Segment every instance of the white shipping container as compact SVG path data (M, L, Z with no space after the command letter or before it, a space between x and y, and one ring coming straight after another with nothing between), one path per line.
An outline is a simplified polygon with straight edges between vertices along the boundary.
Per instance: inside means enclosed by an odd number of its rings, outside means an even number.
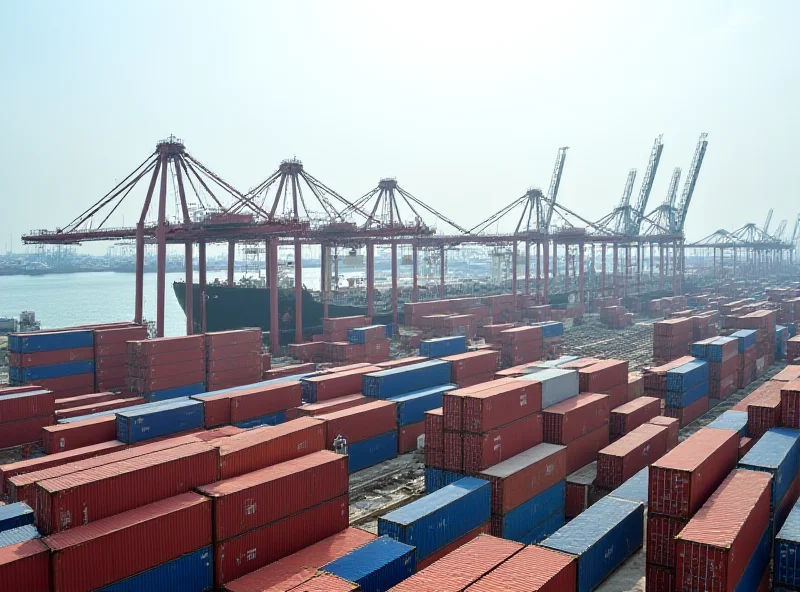
M577 370L567 370L556 368L545 368L523 376L520 379L542 382L542 408L545 408L570 398L578 395L579 391L579 379Z

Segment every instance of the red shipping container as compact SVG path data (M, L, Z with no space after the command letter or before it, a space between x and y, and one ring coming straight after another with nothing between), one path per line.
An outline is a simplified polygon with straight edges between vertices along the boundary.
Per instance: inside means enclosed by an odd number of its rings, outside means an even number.
M99 345L106 345L114 343L123 343L134 340L145 340L148 336L146 327L131 324L130 326L123 326L103 328L95 328L94 335L95 349Z
M128 377L128 387L132 392L145 393L152 392L205 382L206 375L204 371L192 373L155 379L143 379Z
M566 447L552 444L540 444L480 473L480 477L490 481L492 488L492 514L503 515L566 478Z
M208 372L214 372L227 371L244 368L258 367L260 372L262 361L261 352L253 352L244 355L216 360L209 359L207 363L207 368Z
M591 366L578 370L580 391L584 392L599 393L610 389L618 385L625 384L627 393L628 373L628 362L617 360L603 360Z
M51 592L50 549L39 538L24 542L0 547L0 580L4 590L26 592Z
M204 335L192 335L194 336L170 337L165 337L153 339L137 341L128 340L128 351L140 357L147 357L181 351L204 349Z
M356 363L347 365L328 368L323 371L329 374L333 374L343 372L347 372L363 368L372 368L373 366L378 367L377 365L373 365L368 363Z
M494 381L478 392L466 392L462 398L463 431L477 433L483 433L494 428L511 422L541 410L541 383L530 381L508 380Z
M637 373L629 373L628 380L628 401L631 401L644 395L644 379L642 375Z
M95 373L88 373L61 377L38 380L36 382L41 388L53 391L57 394L66 391L82 387L90 389L94 388L95 380Z
M711 592L733 592L747 567L747 559L752 556L770 522L770 488L772 476L764 472L736 469L728 476L677 537L676 572L678 587L683 590L707 590Z
M227 479L290 460L325 449L325 434L324 423L314 418L301 418L276 426L268 426L252 429L226 439L220 446L219 479Z
M610 398L610 404L611 410L628 402L628 385L624 383L613 387L603 393L608 395Z
M464 435L459 432L450 432L444 431L443 462L443 468L448 471L461 472L464 470Z
M26 368L67 363L75 361L94 360L94 347L87 347L85 348L79 348L37 352L27 353L9 353L9 366Z
M4 397L9 395L35 391L42 390L42 387L36 385L14 386L10 386L4 385L0 387L0 397Z
M361 590L359 585L345 580L331 574L323 573L313 577L299 586L292 589L292 592L357 592Z
M315 453L237 477L200 487L196 491L213 499L214 540L222 541L341 496L348 493L348 468L346 456L329 451L320 451Z
M285 557L347 528L349 519L348 495L343 496L316 506L273 523L250 531L234 538L215 544L214 553L215 586L219 587L228 582Z
M534 341L542 341L542 332L541 327L522 326L504 330L499 334L502 344L516 344Z
M0 424L4 424L21 420L53 414L55 409L55 394L47 390L43 390L32 391L0 397Z
M306 383L313 385L312 388L316 388L316 400L319 402L347 395L361 393L362 389L362 377L365 374L382 370L376 366L367 366L348 371L325 374L318 376L314 376L303 379Z
M347 409L317 416L317 418L325 422L326 438L326 446L332 449L334 440L339 436L343 437L351 444L377 436L396 429L396 407L393 402L380 400Z
M482 535L487 535L491 534L491 521L487 522L462 536L441 548L417 563L416 570L418 572L425 569L471 541Z
M261 381L262 370L260 364L256 366L239 368L231 370L208 372L206 377L206 381L209 385L220 384L228 385L233 383L235 386L246 385L250 385Z
M599 451L608 446L609 440L608 425L607 424L597 428L593 431L567 444L567 475L595 461Z
M392 369L426 361L429 359L422 356L412 356L410 357L400 358L387 361L376 364L374 364L382 369Z
M546 442L557 444L567 444L593 431L601 426L606 426L607 432L610 414L609 399L608 395L589 393L582 393L554 405L547 407L543 410L544 426L544 438Z
M771 428L781 425L781 387L784 383L768 381L753 393L760 393L751 399L747 406L748 420L748 432L751 437L758 438Z
M7 483L10 478L15 476L93 457L111 453L125 448L125 444L114 439L103 443L65 452L42 456L7 464L0 465L0 498L7 490Z
M245 344L253 344L257 345L259 350L262 342L262 334L260 328L251 328L249 329L243 329L213 332L209 332L205 334L205 340L206 348L210 351L214 350L219 347L227 347L232 345Z
M350 328L363 327L368 325L370 321L370 317L364 316L351 316L347 317L339 317L323 318L323 330L326 332L330 332L340 330L345 330Z
M646 551L646 559L648 563L670 568L674 568L676 563L676 554L677 544L675 538L689 521L662 515L648 513L646 533L647 538Z
M43 427L52 425L54 421L52 413L51 415L36 417L0 424L0 448L5 448L37 442L41 440L41 431Z
M646 566L646 592L673 592L675 589L675 569L648 563Z
M94 403L99 403L115 399L120 398L120 395L110 392L99 392L101 393L96 393L64 398L55 399L55 410L68 409Z
M577 590L577 561L575 556L533 545L526 547L466 589L470 592L497 592L503 590L510 590L550 592L573 592Z
M451 368L451 381L456 382L461 379L489 372L493 373L497 368L499 360L499 352L487 349L478 350L454 355L442 358L442 360L450 362Z
M679 438L680 422L678 419L666 417L667 416L657 416L646 422L655 425L664 426L668 428L667 439L667 449L668 451L678 445Z
M480 535L439 558L437 561L431 562L426 558L427 566L418 564L416 574L390 589L390 592L460 592L502 564L524 548L523 544L486 535Z
M56 420L78 417L108 411L125 408L146 403L147 401L142 397L132 397L130 398L118 398L98 403L95 403L67 409L62 409L55 412L55 416Z
M492 381L494 377L494 372L490 371L490 372L474 375L466 378L460 379L456 383L459 388L465 388L478 385Z
M696 420L708 411L709 407L709 397L705 396L686 407L680 409L667 407L665 408L664 412L667 416L679 419L681 427L683 427Z
M195 487L213 482L217 478L218 450L204 443L198 442L106 465L72 474L36 482L36 524L42 534L50 534L83 525L188 491Z
M463 471L468 474L474 474L522 452L542 442L543 426L542 413L535 413L482 434L464 433L463 438Z
M223 589L229 592L262 592L266 590L286 592L311 579L319 568L374 540L377 536L353 526L273 563L226 584Z
M664 426L658 426L650 424L643 424L600 451L598 455L597 486L608 489L615 489L620 486L639 471L664 455L667 451L667 444L668 428Z
M360 394L354 394L317 403L307 403L293 409L289 409L286 414L287 420L295 419L304 416L315 416L353 407L370 402L373 400Z
M796 428L800 427L800 380L796 380L782 384L781 393L781 425L785 427Z
M425 463L427 467L443 468L444 441L443 418L442 407L425 413Z
M49 425L41 429L41 436L45 452L49 454L73 450L110 441L116 439L116 419L114 415L101 417L54 425Z
M246 389L242 391L231 393L230 404L231 423L237 423L249 419L285 410L302 404L302 391L300 383L296 381L287 382L270 385L256 389Z
M120 366L100 370L96 370L95 375L97 380L104 382L116 379L125 379L129 374L127 366Z
M123 341L123 342L104 344L95 344L95 358L96 360L108 357L115 358L121 356L127 359L127 343Z
M134 352L128 352L126 364L131 368L133 374L140 375L144 377L157 377L157 375L146 373L150 372L163 372L162 376L167 376L166 372L171 368L184 366L184 372L191 368L196 370L196 364L200 362L204 365L205 361L202 350L194 349L166 353L150 356L141 356ZM177 374L183 372L174 372L171 374Z
M128 375L141 379L165 379L171 377L205 372L206 368L205 360L201 357L196 357L193 359L179 362L163 363L159 363L152 365L136 367L128 366ZM108 377L115 377L113 374L109 373Z
M661 400L654 397L639 397L639 398L611 410L610 417L610 432L612 436L621 436L631 431L641 425L656 417L660 414L660 406Z
M738 459L739 433L729 430L702 428L650 466L649 481L649 500L648 511L687 520L693 516L734 467Z
M423 421L408 425L398 427L398 454L403 454L417 450L418 446L418 438L424 434L426 421Z
M101 520L89 527L78 528L46 537L43 541L52 551L53 592L82 592L99 588L126 578L211 544L212 538L211 501L195 493L185 493L152 504Z

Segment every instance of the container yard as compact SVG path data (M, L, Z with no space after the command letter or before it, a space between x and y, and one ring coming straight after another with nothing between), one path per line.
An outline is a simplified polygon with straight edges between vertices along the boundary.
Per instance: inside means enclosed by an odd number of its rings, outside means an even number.
M795 258L800 216L788 238L785 220L773 234L751 223L692 242L683 231L709 141L704 132L697 143L681 193L677 169L663 204L647 207L665 144L656 138L638 197L632 206L633 175L619 206L594 223L557 200L568 150L559 148L548 192L532 188L471 228L463 227L388 178L358 200L341 197L292 158L247 193L240 192L190 155L182 141L170 136L121 184L63 228L24 235L31 246L129 239L135 241L136 281L130 321L12 332L5 343L0 394L0 589L27 592L171 591L202 592L390 592L539 590L589 592L753 591L800 589L794 558L800 535L800 286ZM167 247L185 249L186 282L173 288L186 317L185 335L165 336ZM263 245L265 285L237 285L234 278L236 248ZM135 227L102 228L89 222L102 211L110 214L135 189L146 195ZM143 318L145 249L152 242L158 254L155 320ZM363 254L364 286L340 286L338 248ZM217 244L228 248L227 283L207 283L206 247ZM320 290L310 291L303 286L304 252L319 249ZM188 206L209 196L211 184L226 202L198 217ZM294 279L279 276L279 251L293 253ZM494 230L505 217L517 224L513 234ZM199 282L194 283L194 245L199 250ZM411 269L405 286L398 281L401 266ZM325 223L307 208L323 209ZM388 281L376 281L382 264Z

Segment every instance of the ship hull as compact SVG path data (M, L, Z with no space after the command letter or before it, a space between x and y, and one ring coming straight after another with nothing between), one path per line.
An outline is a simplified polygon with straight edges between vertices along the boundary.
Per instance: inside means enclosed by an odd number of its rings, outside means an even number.
M270 288L234 287L210 284L206 288L206 331L218 331L236 329L247 327L259 327L264 331L270 331L272 326L269 308ZM296 304L293 290L279 289L278 307L279 315L278 325L281 343L290 343L295 341L295 322ZM302 312L304 337L309 338L313 335L322 333L323 304L315 299L308 291L303 290ZM366 307L348 306L329 304L328 317L340 317L366 315ZM200 330L202 318L201 298L199 285L193 284L193 322L196 330ZM185 282L173 282L173 290L182 309L186 314L185 289ZM392 323L392 314L375 314L372 321L377 324ZM402 318L402 312L398 315Z

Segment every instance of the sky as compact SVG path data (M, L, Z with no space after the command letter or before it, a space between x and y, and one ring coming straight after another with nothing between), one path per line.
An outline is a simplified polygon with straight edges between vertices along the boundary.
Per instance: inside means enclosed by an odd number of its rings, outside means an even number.
M656 135L663 134L664 149L648 210L663 202L673 167L681 166L685 177L700 133L707 131L709 144L686 223L687 239L696 241L720 228L734 230L751 221L761 226L770 207L776 208L771 229L786 218L790 234L800 209L797 197L795 139L800 136L800 77L796 76L800 39L796 33L800 4L792 1L748 2L729 0L657 2L471 2L243 1L143 1L131 2L0 2L0 204L0 244L21 249L20 235L31 229L62 227L132 171L170 133L182 138L191 154L243 192L269 176L284 158L300 157L307 171L348 199L356 199L389 175L408 191L469 229L535 185L547 190L558 146L569 146L558 202L591 220L599 220L618 204L629 168L639 168L634 200ZM114 225L132 225L143 203L143 190L115 213Z

